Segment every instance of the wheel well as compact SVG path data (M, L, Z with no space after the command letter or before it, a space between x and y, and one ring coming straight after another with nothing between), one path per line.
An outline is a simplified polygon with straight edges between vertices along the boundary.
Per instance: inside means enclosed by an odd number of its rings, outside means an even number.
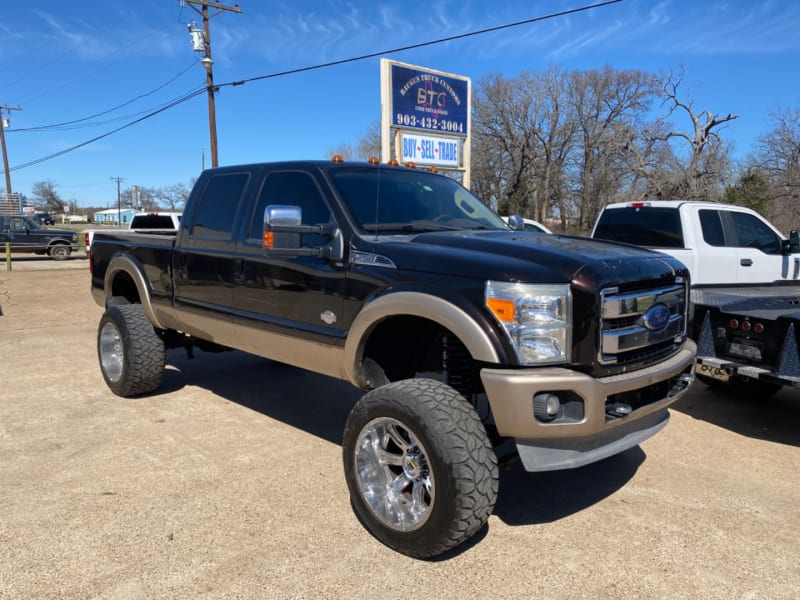
M424 374L435 374L468 399L483 391L479 374L480 364L473 359L463 342L449 330L436 322L416 316L395 316L383 320L372 331L364 348L363 361L371 360L379 366L389 381L408 379Z
M110 287L112 297L123 297L127 299L129 303L134 304L141 303L138 289L132 277L126 271L120 271L114 274Z

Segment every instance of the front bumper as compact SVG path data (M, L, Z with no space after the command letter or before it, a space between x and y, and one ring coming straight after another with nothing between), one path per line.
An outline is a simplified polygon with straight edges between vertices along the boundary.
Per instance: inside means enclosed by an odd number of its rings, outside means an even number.
M501 436L515 438L523 464L528 471L543 471L577 467L597 461L635 446L660 430L668 420L667 407L683 395L693 377L696 349L695 343L688 339L679 352L661 363L636 371L599 379L564 368L520 369L482 369L481 376L497 429ZM533 397L540 393L553 393L570 396L582 402L582 416L577 419L559 419L553 422L542 422L534 416ZM625 416L607 416L607 403L620 393L647 399Z

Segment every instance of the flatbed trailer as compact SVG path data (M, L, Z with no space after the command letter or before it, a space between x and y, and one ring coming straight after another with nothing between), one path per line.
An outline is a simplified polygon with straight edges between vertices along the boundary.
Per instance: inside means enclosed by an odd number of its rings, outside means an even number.
M800 356L797 333L800 323L800 285L776 283L762 286L737 286L698 288L692 289L693 317L693 337L698 343L697 377L708 384L728 384L736 391L746 393L756 392L765 395L773 394L783 387L800 385Z

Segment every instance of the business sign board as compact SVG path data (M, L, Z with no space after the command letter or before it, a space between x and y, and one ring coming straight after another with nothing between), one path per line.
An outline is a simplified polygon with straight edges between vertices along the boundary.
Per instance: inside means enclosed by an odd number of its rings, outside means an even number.
M470 98L471 87L469 78L390 61L383 59L381 65L385 73L384 78L388 77L390 90L389 96L392 127L442 133L448 135L467 136L469 132Z
M383 163L394 160L438 167L450 171L469 190L471 173L471 80L467 77L381 58L381 155Z
M401 163L413 162L419 165L428 165L455 168L459 168L459 147L462 140L458 138L415 134L409 131L402 131L402 142Z

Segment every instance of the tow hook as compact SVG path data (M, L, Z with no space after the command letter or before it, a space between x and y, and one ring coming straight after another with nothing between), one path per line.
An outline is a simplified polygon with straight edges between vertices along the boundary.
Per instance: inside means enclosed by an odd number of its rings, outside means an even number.
M694 375L690 373L683 373L674 378L672 386L667 395L668 398L676 395L686 390L695 379Z
M617 418L625 417L632 412L632 407L627 404L619 402L615 402L606 406L606 415L610 417Z

